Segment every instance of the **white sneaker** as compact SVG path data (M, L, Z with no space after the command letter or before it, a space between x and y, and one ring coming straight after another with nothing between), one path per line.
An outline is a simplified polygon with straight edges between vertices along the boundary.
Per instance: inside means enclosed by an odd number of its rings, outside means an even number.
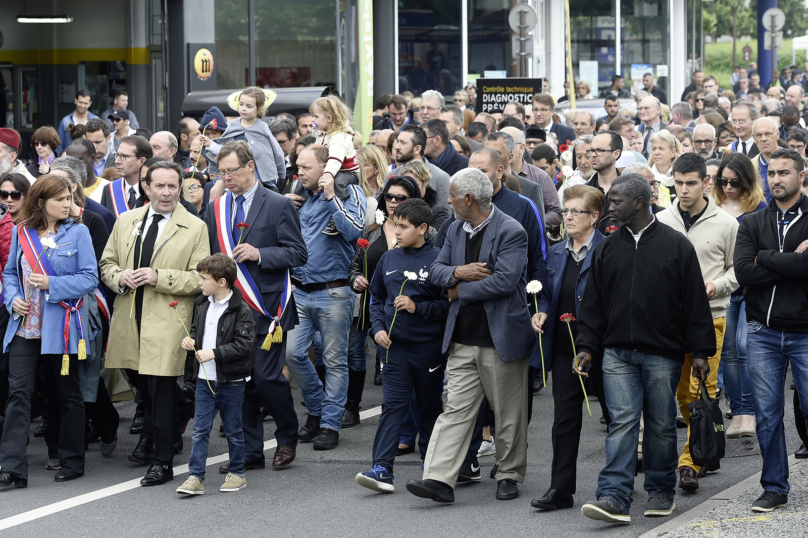
M477 457L482 457L494 455L496 454L495 445L495 441L493 437L489 440L483 440L483 441L478 452Z

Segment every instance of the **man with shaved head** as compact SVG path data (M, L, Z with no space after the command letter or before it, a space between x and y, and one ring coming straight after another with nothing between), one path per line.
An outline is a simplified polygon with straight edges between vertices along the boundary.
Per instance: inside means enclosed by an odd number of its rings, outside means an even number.
M779 127L772 118L763 117L756 120L753 125L752 130L753 136L760 153L751 160L758 171L762 186L767 202L771 200L771 193L768 182L768 170L771 154L779 148L777 141L780 137Z
M716 138L716 133L715 128L710 124L706 123L704 124L697 125L693 132L693 143L695 152L706 161L712 158L716 158L715 154Z

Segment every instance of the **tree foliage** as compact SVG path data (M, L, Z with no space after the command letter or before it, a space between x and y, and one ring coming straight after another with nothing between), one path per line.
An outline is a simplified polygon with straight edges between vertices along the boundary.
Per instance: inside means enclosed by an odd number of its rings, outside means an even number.
M783 11L785 15L785 24L783 30L785 36L796 37L804 35L808 32L808 7L806 7L804 0L778 0L777 7ZM757 0L750 0L749 7L755 22L757 18Z

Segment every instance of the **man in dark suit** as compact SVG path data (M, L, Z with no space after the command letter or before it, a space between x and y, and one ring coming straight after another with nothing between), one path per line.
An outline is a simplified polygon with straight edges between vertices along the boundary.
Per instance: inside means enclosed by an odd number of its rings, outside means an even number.
M426 146L424 149L425 156L436 166L451 176L460 170L468 167L469 158L457 152L449 140L449 133L446 125L441 119L434 119L426 122L421 126L424 130L426 134Z
M102 195L101 204L113 213L116 219L123 213L129 210L143 206L146 198L140 187L140 170L145 161L153 157L153 150L148 140L140 136L134 135L125 137L121 140L116 158L116 167L120 178L105 186Z
M536 342L535 335L530 335L530 318L525 290L528 258L528 237L521 225L493 205L493 185L485 173L476 169L465 169L454 176L450 191L450 201L458 221L450 227L440 255L431 267L430 276L433 283L448 288L450 305L442 352L451 354L446 411L437 419L424 462L423 480L408 482L407 489L415 495L441 502L453 502L455 484L467 452L471 435L483 397L487 397L494 410L497 427L497 499L508 500L518 497L517 482L523 482L526 468L527 390L527 360Z
M534 96L532 105L536 125L542 128L546 134L553 133L556 137L559 145L576 139L573 129L557 123L553 121L553 116L555 109L555 101L551 94L544 93L539 93Z
M309 256L301 232L299 217L291 200L265 188L256 179L253 155L246 141L233 141L224 145L218 156L219 169L229 193L212 202L205 213L212 253L222 252L233 257L238 264L239 273L237 284L253 311L257 337L253 347L255 358L254 373L246 386L243 407L243 425L246 449L246 469L264 469L262 407L266 407L275 420L277 445L272 464L274 468L285 468L295 459L299 425L289 384L282 373L286 348L286 334L299 322L292 294L289 269L305 264ZM249 226L241 232L238 228L241 222ZM219 472L228 473L227 464Z

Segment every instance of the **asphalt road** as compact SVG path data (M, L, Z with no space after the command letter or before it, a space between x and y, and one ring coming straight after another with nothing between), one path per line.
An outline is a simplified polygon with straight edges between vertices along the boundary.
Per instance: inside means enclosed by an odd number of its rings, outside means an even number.
M354 475L371 467L371 451L378 415L364 420L361 425L341 432L339 447L332 451L314 452L311 444L300 444L295 464L283 471L261 470L247 472L247 489L227 494L217 491L225 476L217 473L218 462L208 467L206 495L192 498L176 495L175 490L187 476L187 468L168 485L144 489L136 485L146 470L125 459L138 440L127 432L135 408L132 402L117 404L122 417L119 449L109 461L101 458L97 442L87 454L86 476L71 483L58 484L53 481L54 472L44 470L47 453L44 440L33 438L33 423L28 453L31 470L28 489L0 491L0 535L17 537L114 536L213 536L217 534L263 536L488 536L505 535L512 537L551 534L555 536L581 536L596 532L601 536L638 536L665 522L641 515L647 498L642 486L644 474L637 476L631 526L609 526L581 516L580 505L594 498L597 476L604 463L604 427L598 423L597 403L592 404L594 416L585 415L578 465L578 488L573 509L545 513L532 509L529 501L548 489L551 460L552 397L548 388L535 397L533 421L529 428L528 475L516 501L495 501L496 482L487 477L494 457L481 458L483 481L456 489L455 504L445 505L414 497L403 488L407 480L421 478L420 457L414 453L398 459L395 470L395 493L380 495L355 485ZM728 440L728 454L719 472L703 480L697 493L677 496L677 516L760 470L760 458L755 440ZM368 374L362 410L378 413L383 393ZM789 454L799 446L790 405L791 393L786 387L786 419ZM219 422L217 418L209 452L210 457L226 454L226 441L216 434ZM188 425L184 453L175 457L174 466L187 464L191 443L192 425ZM299 390L294 390L301 419L306 417ZM265 421L265 439L271 439L274 422ZM65 503L78 505L49 515L54 508L64 507ZM684 442L685 430L679 430L680 449Z

